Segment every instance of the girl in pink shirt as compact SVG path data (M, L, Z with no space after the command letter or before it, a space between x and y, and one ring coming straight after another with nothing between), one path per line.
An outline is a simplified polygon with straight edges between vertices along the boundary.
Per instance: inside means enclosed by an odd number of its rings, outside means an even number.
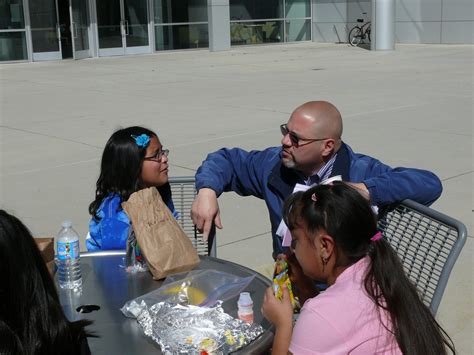
M428 309L419 298L416 289L404 274L403 268L395 253L377 230L376 219L367 200L353 188L343 183L336 182L331 185L320 185L303 192L296 193L289 197L284 206L284 219L292 233L292 250L296 258L289 256L292 279L301 291L300 296L318 294L313 290L314 280L325 282L331 287L315 297L306 299L294 329L292 322L293 311L288 290L284 289L282 301L274 296L272 287L267 290L262 308L263 315L276 326L272 354L447 354L446 346L455 354L454 346L450 338L438 324Z

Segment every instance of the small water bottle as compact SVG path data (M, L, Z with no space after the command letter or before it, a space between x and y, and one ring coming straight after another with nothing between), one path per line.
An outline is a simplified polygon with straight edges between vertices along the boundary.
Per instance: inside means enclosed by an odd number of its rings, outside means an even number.
M249 292L241 292L237 303L238 307L238 318L241 320L251 324L254 320L253 305L253 301L251 297Z
M80 263L80 258L79 237L76 231L72 227L72 221L67 220L62 223L62 228L58 234L57 239L57 262L58 268L57 273L58 281L60 288L76 290L82 287L82 279Z

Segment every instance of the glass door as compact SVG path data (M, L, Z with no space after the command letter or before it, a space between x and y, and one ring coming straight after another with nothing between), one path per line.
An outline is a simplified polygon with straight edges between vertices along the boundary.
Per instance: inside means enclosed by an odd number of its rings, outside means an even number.
M96 0L98 36L99 42L99 56L123 55L124 53L122 39L122 30L121 0Z
M29 9L33 50L33 61L48 60L55 60L62 59L60 35L58 7L57 0L45 0L41 1L29 0Z
M151 48L149 43L148 18L148 11L147 0L101 0L97 2L97 15L99 46L99 56L107 56L142 53L151 53Z
M69 7L71 22L71 33L72 39L73 59L81 59L85 58L90 57L88 29L89 29L89 18L87 8L87 0L69 0Z
M123 23L124 27L124 42L125 54L151 53L151 49L149 43L147 0L122 0L124 12L124 19Z

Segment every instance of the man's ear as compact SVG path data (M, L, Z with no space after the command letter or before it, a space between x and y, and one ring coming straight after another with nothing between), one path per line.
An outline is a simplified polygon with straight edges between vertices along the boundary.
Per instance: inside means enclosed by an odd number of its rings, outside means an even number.
M322 153L323 156L330 156L333 152L335 148L335 143L334 139L326 139L324 143L324 149Z

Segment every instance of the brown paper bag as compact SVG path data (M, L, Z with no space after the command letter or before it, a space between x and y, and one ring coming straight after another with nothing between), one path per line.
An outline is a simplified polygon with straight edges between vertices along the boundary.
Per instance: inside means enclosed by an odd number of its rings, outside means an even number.
M161 279L171 274L188 271L194 268L200 261L196 251L193 246L190 240L174 218L171 212L163 201L157 189L153 187L134 192L127 201L122 203L122 207L129 217L131 221L140 248L148 263L149 268L152 274L154 279Z
M43 237L39 238L34 238L34 239L41 254L45 262L50 273L50 274L54 276L55 268L55 263L54 238L52 237Z

